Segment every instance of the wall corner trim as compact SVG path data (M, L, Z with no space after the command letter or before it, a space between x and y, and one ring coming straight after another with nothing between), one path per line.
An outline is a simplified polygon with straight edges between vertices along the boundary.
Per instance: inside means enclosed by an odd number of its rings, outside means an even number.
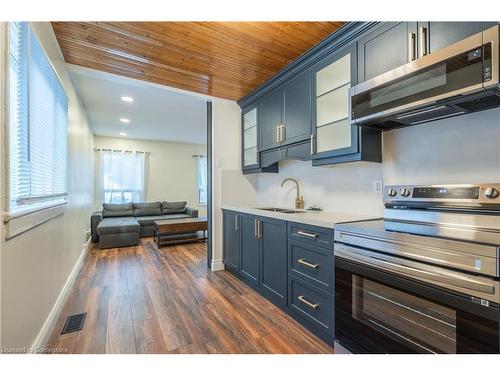
M60 293L39 332L33 343L32 342L30 353L43 353L43 350L46 349L46 345L61 313L72 288L82 267L87 254L92 245L91 244L91 238L90 236L85 244L84 243L83 249L80 255L68 277Z
M211 265L211 270L215 272L216 271L221 271L225 269L224 262L221 260L214 260L213 258Z

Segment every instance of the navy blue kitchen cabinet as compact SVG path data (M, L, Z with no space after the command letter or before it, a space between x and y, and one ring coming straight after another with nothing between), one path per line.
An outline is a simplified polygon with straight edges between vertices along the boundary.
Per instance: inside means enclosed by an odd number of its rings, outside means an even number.
M284 115L282 133L282 144L286 145L306 140L310 138L311 134L311 77L308 71L286 83L284 87Z
M259 134L261 130L259 124L259 117L260 109L259 105L252 105L242 110L241 123L241 132L242 136L241 143L241 166L244 174L267 172L268 173L274 173L278 172L278 163L271 163L263 167L261 166L259 148Z
M240 266L240 223L241 217L239 213L232 211L223 210L223 256L225 267L229 269L230 268L234 270L239 270Z
M333 345L334 299L334 284L333 230L314 226L261 216L242 213L223 209L224 226L223 243L225 268L234 274L259 293L291 316L327 343Z
M287 297L287 232L286 221L273 219L260 216L258 226L259 224L258 232L260 237L261 261L260 273L261 279L260 286L262 294L279 306L286 307Z
M241 245L241 257L239 271L240 275L253 287L259 291L265 296L276 304L285 307L286 303L287 264L286 260L287 248L287 230L285 221L245 214L239 214L239 230L241 238L240 247ZM229 225L223 230L235 231ZM233 236L229 235L227 237L231 240Z
M498 24L497 22L418 22L418 28L419 36L424 36L425 44L419 42L419 55L434 52L445 47Z
M309 72L305 72L287 82L282 86L265 96L258 102L260 107L260 152L306 140L311 136L311 82Z
M259 127L260 131L260 151L263 151L277 147L281 145L280 134L283 123L283 89L280 88L268 94L258 102L260 109Z
M350 100L349 89L357 84L357 50L355 43L326 57L312 67L312 117L313 129L312 146L313 160L312 165L316 166L363 160L377 162L381 162L381 132L350 125Z
M246 280L249 285L256 289L259 289L260 271L260 239L258 233L258 217L253 215L241 214L240 219L241 249L240 253L241 255L239 272L242 278Z
M407 63L417 58L418 33L416 22L383 22L376 29L371 31L366 35L359 39L357 43L358 47L358 81L363 82Z

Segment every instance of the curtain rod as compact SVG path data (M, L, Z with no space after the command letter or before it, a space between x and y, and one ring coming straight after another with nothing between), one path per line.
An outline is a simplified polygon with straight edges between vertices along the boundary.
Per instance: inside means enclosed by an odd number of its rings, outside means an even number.
M98 148L94 148L94 151L108 151L117 152L134 153L143 153L148 155L152 153L151 152L134 150L124 150L116 149Z

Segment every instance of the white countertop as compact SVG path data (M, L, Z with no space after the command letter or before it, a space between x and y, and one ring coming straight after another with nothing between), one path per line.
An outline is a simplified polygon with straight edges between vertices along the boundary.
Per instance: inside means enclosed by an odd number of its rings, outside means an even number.
M294 213L283 213L270 211L259 209L259 206L234 206L224 205L223 209L272 218L323 227L333 229L335 224L353 221L376 219L379 217L366 215L360 215L342 212L324 211L313 211L299 210L302 212ZM260 208L266 208L270 206L263 206ZM291 209L287 207L279 207L282 208Z

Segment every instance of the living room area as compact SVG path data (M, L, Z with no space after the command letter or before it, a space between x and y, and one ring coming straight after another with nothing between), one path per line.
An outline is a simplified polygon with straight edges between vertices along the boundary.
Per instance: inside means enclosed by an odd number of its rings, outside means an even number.
M207 174L207 101L201 98L169 90L159 86L154 87L135 80L81 67L71 66L70 70L73 81L87 111L94 135L94 212L91 217L91 238L95 246L101 249L139 245L141 238L154 237L157 245L186 243L207 240L207 209L208 197Z

